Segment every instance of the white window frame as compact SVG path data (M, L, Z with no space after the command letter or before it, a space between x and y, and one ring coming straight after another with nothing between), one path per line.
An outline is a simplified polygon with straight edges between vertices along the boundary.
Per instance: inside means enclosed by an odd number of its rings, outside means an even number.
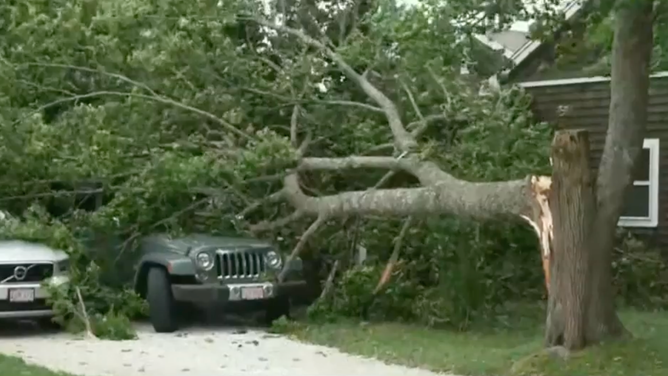
M658 138L644 139L643 149L649 149L649 181L633 181L634 186L649 186L649 217L620 217L618 224L621 227L638 227L649 228L658 226L659 212L659 163L660 143Z

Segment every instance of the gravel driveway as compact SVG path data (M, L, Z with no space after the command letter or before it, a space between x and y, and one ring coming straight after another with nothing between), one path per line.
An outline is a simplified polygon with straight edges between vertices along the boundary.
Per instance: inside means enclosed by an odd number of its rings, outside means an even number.
M380 361L344 354L334 349L302 343L279 336L268 334L261 329L243 329L218 326L204 326L191 328L172 334L157 334L146 324L139 326L139 339L132 341L111 341L83 339L64 333L50 333L44 334L43 330L12 327L0 329L0 353L19 356L30 362L52 369L87 376L197 376L233 375L302 376L353 376L357 375L372 376L434 376L438 374L428 371L384 364Z

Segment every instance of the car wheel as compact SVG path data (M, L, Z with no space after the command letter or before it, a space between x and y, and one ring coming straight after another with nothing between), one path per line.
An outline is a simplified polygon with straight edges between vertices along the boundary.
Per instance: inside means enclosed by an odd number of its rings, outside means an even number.
M163 333L175 332L178 328L178 324L176 314L176 306L172 295L170 282L166 271L162 268L154 268L149 269L147 280L147 299L149 306L149 315L150 321L156 332Z
M268 306L265 312L265 323L270 325L276 320L284 316L289 319L290 317L290 302L289 298L285 297L275 298L269 302Z

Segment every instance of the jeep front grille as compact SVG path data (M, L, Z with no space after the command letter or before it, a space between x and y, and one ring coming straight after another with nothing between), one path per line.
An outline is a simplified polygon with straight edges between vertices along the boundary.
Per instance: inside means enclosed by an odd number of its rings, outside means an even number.
M239 279L258 278L266 269L264 252L252 251L239 251L235 252L221 251L217 251L218 261L218 273L221 279Z
M15 283L40 282L53 276L54 268L54 263L14 263L12 264L0 264L0 283ZM21 269L18 272L17 269Z

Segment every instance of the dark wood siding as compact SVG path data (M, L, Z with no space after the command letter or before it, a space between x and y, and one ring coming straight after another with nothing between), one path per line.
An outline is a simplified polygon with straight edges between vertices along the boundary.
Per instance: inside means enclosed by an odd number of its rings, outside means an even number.
M526 90L533 96L533 108L536 115L540 120L547 121L562 129L585 129L589 131L591 147L591 164L596 170L603 149L608 120L610 97L610 90L609 81L601 82L580 83L527 87ZM656 229L641 228L630 228L636 233L646 235L652 240L663 246L668 245L668 77L652 78L650 92L650 100L646 138L656 138L660 139L659 188L659 223ZM560 106L566 109L565 115L561 117L557 116Z

